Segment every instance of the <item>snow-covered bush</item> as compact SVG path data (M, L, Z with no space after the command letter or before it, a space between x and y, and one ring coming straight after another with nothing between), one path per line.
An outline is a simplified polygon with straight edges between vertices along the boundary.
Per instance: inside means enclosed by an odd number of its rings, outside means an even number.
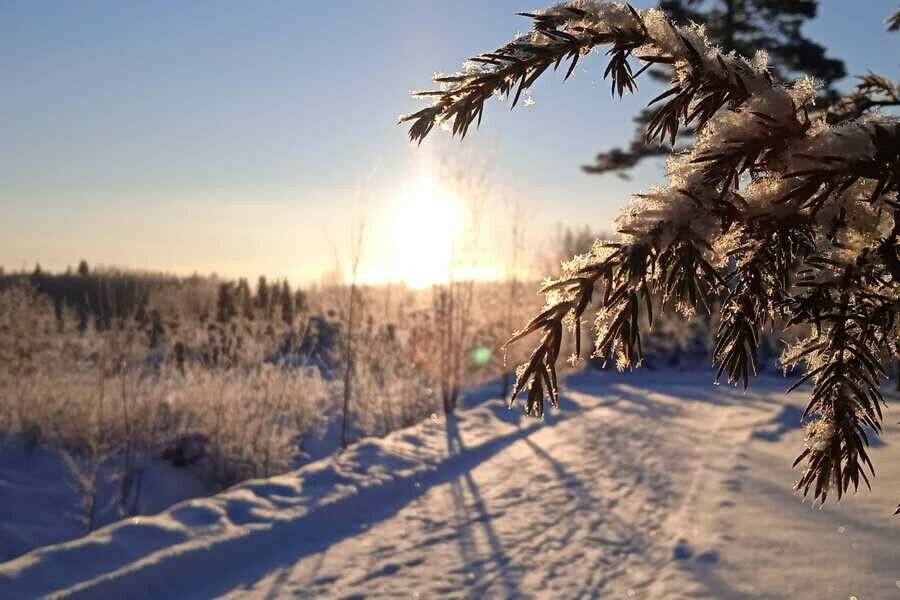
M748 58L721 51L710 43L701 26L673 24L660 10L635 11L630 5L599 0L574 0L531 14L534 28L499 49L470 59L459 73L435 77L441 88L416 94L434 99L431 105L406 117L412 141L420 141L438 124L461 137L482 118L485 101L495 95L511 95L513 107L540 75L567 62L567 78L581 58L604 45L610 58L605 72L618 96L635 89L638 76L653 65L669 65L672 77L669 88L650 103L658 106L648 124L647 137L673 144L682 127L693 126L697 132L691 147L668 158L668 184L635 196L618 220L619 241L598 240L590 251L565 263L562 277L545 283L546 309L513 336L510 343L537 331L543 337L528 361L520 367L513 397L527 390L526 413L542 416L545 396L557 403L557 364L566 328L573 331L579 348L580 324L595 293L600 295L594 355L614 361L620 369L638 366L642 359L642 320L651 326L654 306L688 316L721 303L714 355L719 374L746 386L757 367L761 330L781 321L803 333L782 355L786 367L804 363L807 371L801 382L812 380L812 397L806 413L819 423L799 459L808 465L796 487L823 502L833 488L839 497L862 478L868 485L867 429L880 432L883 400L879 387L884 361L898 350L900 296L900 120L878 112L877 106L897 103L897 86L883 78L866 78L854 94L825 112L814 106L817 84L807 77L785 86L770 74L764 52Z

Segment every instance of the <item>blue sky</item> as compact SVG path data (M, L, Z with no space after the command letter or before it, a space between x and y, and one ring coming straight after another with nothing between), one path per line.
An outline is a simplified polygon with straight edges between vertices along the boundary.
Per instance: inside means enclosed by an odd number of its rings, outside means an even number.
M612 100L602 77L604 61L592 55L564 86L555 75L546 76L533 89L534 105L511 113L502 102L490 107L481 130L460 144L438 133L417 149L409 145L395 118L420 106L407 91L427 86L434 71L454 71L466 56L495 47L529 24L515 12L535 8L536 3L510 0L287 2L56 2L7 0L0 5L0 69L5 79L0 112L0 266L61 269L83 257L92 263L168 271L283 276L309 281L333 266L361 213L373 219L435 156L465 154L468 160L488 160L495 185L523 203L534 231L540 221L607 226L631 193L660 178L661 165L647 163L630 180L582 175L578 168L598 150L625 142L633 134L630 119L656 88L646 86L635 99ZM900 74L900 36L884 33L883 21L896 2L823 0L819 18L806 29L856 74L871 69L895 78ZM502 216L491 224L487 237L503 235ZM376 248L383 241L376 232L368 242Z

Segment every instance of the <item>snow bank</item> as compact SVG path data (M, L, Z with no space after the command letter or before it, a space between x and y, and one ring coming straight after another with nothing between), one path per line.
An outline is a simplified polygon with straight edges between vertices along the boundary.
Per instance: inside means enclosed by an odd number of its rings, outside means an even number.
M7 561L33 549L70 540L84 535L86 528L86 512L75 482L75 477L57 449L31 444L20 435L0 439L0 561ZM140 493L136 502L132 495L128 502L140 513L149 514L157 513L183 500L208 495L210 491L188 471L174 467L166 461L156 460L145 464L139 472ZM117 501L120 492L115 466L110 464L100 470L94 521L101 526L121 519Z

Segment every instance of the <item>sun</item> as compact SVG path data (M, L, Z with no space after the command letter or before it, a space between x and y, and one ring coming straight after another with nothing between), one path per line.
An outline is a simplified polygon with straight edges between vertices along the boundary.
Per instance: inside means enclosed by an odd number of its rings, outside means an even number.
M477 242L480 225L470 199L430 171L422 169L400 189L390 194L378 211L372 227L369 247L359 279L368 284L402 283L416 289L463 280L492 281L503 279L505 272L501 266L481 264L484 254Z
M465 209L463 200L444 186L430 173L426 171L418 174L414 180L402 190L396 199L389 204L385 212L384 241L387 254L384 266L385 279L404 282L411 287L417 288L447 282L453 269L454 253L463 229L465 220Z

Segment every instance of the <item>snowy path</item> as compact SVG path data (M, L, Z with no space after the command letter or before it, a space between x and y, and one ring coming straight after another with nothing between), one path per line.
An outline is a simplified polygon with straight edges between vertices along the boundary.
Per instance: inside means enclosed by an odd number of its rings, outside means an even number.
M875 492L815 511L792 495L790 462L799 447L799 393L786 407L782 380L760 379L751 395L690 381L709 378L704 374L625 377L591 374L569 378L563 409L541 424L521 419L494 400L446 422L429 422L376 441L366 441L340 457L311 465L295 474L248 483L213 498L186 502L159 516L106 528L87 538L39 550L0 566L0 595L21 598L52 592L74 597L443 598L849 598L900 598L900 522L888 517L900 491L900 468L884 446L872 451L879 471ZM889 424L887 442L899 431Z
M513 597L545 594L549 598L576 597L581 592L604 589L613 580L617 586L641 585L654 572L654 540L672 503L670 480L658 452L660 442L636 414L622 415L610 409L598 408L584 412L585 419L561 421L534 431L447 482L432 486L385 521L362 515L356 517L372 522L365 533L341 540L330 547L270 573L251 589L264 598L282 596L395 598L418 594L423 598L466 595L474 597ZM452 421L447 429L447 443L451 453L466 452ZM238 597L248 591L242 588L233 594ZM386 506L381 509L393 512L396 507Z

